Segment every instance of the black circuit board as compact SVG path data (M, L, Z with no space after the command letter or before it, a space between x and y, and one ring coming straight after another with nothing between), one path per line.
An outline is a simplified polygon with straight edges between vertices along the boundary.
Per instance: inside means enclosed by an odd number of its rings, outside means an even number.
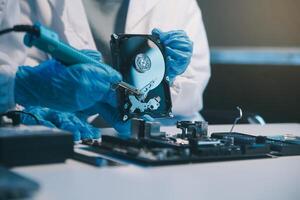
M139 165L151 166L177 164L205 162L248 159L263 158L269 158L277 156L300 155L300 146L299 144L271 139L264 136L254 136L241 133L233 132L214 133L208 136L207 131L207 122L195 122L185 121L177 122L177 127L181 129L181 133L170 135L160 131L159 124L154 122L146 122L142 120L134 120L132 124L132 134L130 138L125 138L109 135L103 135L101 143L92 143L92 151L126 160Z

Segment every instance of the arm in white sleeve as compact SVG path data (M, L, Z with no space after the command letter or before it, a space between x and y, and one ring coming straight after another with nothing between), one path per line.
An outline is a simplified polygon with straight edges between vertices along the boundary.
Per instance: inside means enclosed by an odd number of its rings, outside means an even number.
M54 0L50 1L44 0L39 1L35 0L20 0L21 16L22 23L27 24L31 24L37 22L37 21L56 32L59 36L60 40L65 42L78 49L96 49L89 27L81 0L68 1L66 0ZM36 48L27 48L27 56L25 61L25 65L33 66L37 65L43 61L49 59L50 56L42 51Z
M51 24L50 20L47 18L51 18L51 13L48 11L50 10L48 1L25 0L18 0L20 4L20 8L21 22L23 24L33 24L37 22L38 22L46 26L50 26L48 25ZM36 48L27 48L27 54L26 58L24 62L24 65L29 66L35 66L39 64L41 62L48 59L48 56L43 52ZM41 10L44 12L40 11L40 4L45 5L48 9ZM40 14L42 13L43 15Z
M1 113L13 108L15 106L14 97L14 83L15 75L18 66L22 64L25 58L25 51L24 46L22 42L22 34L18 33L8 33L0 36L0 113ZM0 29L10 28L14 25L19 23L19 11L20 13L18 0L0 0Z
M14 101L14 88L15 68L13 67L11 63L7 63L3 61L10 58L8 57L1 52L0 53L0 113L6 112L8 110L13 108L15 104Z
M194 44L194 52L192 57L191 62L186 71L181 75L176 78L171 88L172 101L173 105L173 112L175 115L188 116L194 115L202 109L203 105L203 101L202 96L205 88L208 82L210 75L210 61L208 44L205 30L202 19L201 12L198 6L196 1L192 0L183 2L189 5L182 14L182 26Z

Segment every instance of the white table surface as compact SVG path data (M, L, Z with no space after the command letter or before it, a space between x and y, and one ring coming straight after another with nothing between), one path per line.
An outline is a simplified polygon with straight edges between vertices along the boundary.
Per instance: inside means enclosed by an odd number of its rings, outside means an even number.
M160 167L146 168L131 165L99 168L84 164L73 160L69 160L63 164L43 165L13 168L14 171L40 182L41 188L35 197L37 199L99 199L106 200L111 199L130 200L137 199L141 200L170 199L184 199L189 200L194 199L201 200L215 199L218 200L222 199L263 200L269 199L276 200L300 200L300 156L292 156L290 157L220 162L181 165ZM300 124L269 124L264 126L254 125L240 125L236 126L235 131L257 135L268 135L289 134L300 135ZM209 126L209 133L214 132L229 131L230 126L224 125L216 125L214 126ZM174 128L167 128L167 130L174 130Z

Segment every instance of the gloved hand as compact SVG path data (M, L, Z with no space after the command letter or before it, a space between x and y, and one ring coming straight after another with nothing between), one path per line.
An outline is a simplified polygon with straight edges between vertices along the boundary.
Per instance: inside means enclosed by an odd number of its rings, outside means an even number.
M107 103L103 103L99 102L91 107L82 111L76 112L76 116L81 116L81 118L86 118L91 115L98 114L119 133L120 136L126 137L130 136L130 132L131 122L129 119L126 123L121 120L121 116L120 112L117 108L112 106Z
M112 107L116 107L117 105L117 91L115 90L109 90L109 91L106 96L106 98L104 98L100 101L102 102L105 103L109 103L107 104L114 106ZM80 51L98 61L103 62L103 57L101 53L102 52L100 52L93 50L92 50L85 49Z
M180 30L166 32L162 32L161 30L155 28L155 29L152 30L152 34L158 37L163 45L165 46L166 60L167 72L171 83L173 82L176 76L182 74L186 69L190 62L193 52L193 43L189 38L185 32L186 31Z
M111 88L111 84L118 83L122 79L120 74L109 66L97 66L89 64L78 64L66 67L56 60L48 60L35 67L22 66L18 68L15 80L15 102L25 107L32 106L38 106L47 107L58 110L71 112L84 109L89 107L100 101L108 102L108 100L114 92ZM86 51L86 53L95 59L100 59L101 55L91 51Z
M48 108L36 107L29 107L24 111L31 113L36 116L40 123L40 125L43 125L52 128L56 127L57 128L68 131L72 133L73 133L74 141L76 141L84 139L98 139L100 136L100 130L92 126L85 121L81 119L78 118L74 113L62 112L56 111ZM36 121L30 116L26 115L22 115L21 119L23 124L30 125L35 125Z
M81 111L77 112L77 116L81 116L81 118L86 118L91 115L98 114L117 131L119 136L125 137L129 137L131 133L131 120L125 121L127 122L122 121L121 114L119 110L117 108L110 105L106 103L98 103L93 106L83 111ZM154 119L148 115L145 115L141 118L147 121L153 121Z

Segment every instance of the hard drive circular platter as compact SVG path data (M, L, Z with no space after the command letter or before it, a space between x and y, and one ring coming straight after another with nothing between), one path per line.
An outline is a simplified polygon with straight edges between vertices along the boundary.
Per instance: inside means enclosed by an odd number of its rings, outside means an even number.
M134 117L140 117L144 115L149 115L154 118L158 118L169 117L171 114L171 110L172 106L168 78L166 75L166 66L165 62L164 49L159 40L155 36L149 35L119 34L113 34L111 38L111 47L113 63L114 68L121 73L123 77L123 81L137 88L142 94L138 96L136 96L123 90L118 91L118 100L119 108L122 112L122 119L125 121Z

